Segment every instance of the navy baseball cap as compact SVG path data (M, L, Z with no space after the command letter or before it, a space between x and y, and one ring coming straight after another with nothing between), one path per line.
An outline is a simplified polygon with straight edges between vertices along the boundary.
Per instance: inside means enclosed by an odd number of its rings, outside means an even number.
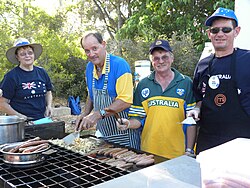
M224 8L219 7L221 8L219 8L208 18L207 19L205 22L206 27L207 26L211 26L213 21L218 18L220 17L223 18L231 19L236 21L236 26L238 26L238 20L233 10Z
M163 40L157 40L151 44L149 50L150 54L152 54L153 50L156 48L161 48L167 51L173 52L172 51L172 50L168 42L169 41Z

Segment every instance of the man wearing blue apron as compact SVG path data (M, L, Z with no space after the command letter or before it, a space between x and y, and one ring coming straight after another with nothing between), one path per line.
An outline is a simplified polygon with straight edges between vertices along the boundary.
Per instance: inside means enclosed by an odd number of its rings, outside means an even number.
M88 92L88 96L84 113L77 118L76 125L76 131L87 129L96 125L97 131L101 137L108 141L140 150L140 130L125 129L119 130L116 125L114 114L116 111L122 119L127 117L128 109L132 103L133 99L133 86L131 70L128 63L123 58L106 53L106 44L103 40L101 34L96 32L90 32L81 39L81 44L89 60L86 69L86 80ZM111 108L111 111L107 110Z
M197 140L197 154L202 151L219 145L239 137L250 138L250 76L249 72L250 66L250 51L236 48L234 48L234 38L236 38L240 31L240 27L238 25L238 20L233 10L223 8L219 8L206 20L205 24L210 27L207 31L209 39L210 39L215 49L215 53L200 61L197 65L194 78L194 92L198 101L195 109L189 112L188 116L194 116L199 122L200 128Z

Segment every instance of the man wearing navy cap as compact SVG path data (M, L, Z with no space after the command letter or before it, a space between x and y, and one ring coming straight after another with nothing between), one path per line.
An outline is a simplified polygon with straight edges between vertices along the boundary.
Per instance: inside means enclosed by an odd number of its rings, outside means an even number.
M188 113L188 116L194 116L199 122L200 128L197 141L197 154L202 151L216 146L239 137L250 138L250 76L249 72L250 68L250 51L236 48L234 48L234 40L238 35L240 31L240 27L238 25L238 20L233 10L223 8L219 8L206 20L205 25L209 27L207 31L208 36L212 43L215 51L215 53L205 58L198 63L195 71L194 80L194 93L197 100L197 107Z
M190 126L186 125L182 126L180 123L185 119L185 111L192 109L195 105L195 99L192 90L192 82L190 78L180 73L175 69L171 67L174 60L173 52L167 40L157 40L152 43L149 50L150 54L150 59L152 63L154 70L150 75L139 82L135 91L133 103L129 111L130 120L123 119L126 125L125 128L135 129L142 128L141 141L141 150L171 159L182 155L186 152L187 155L192 155L196 134L196 127L191 125ZM117 126L121 128L125 127L117 122Z

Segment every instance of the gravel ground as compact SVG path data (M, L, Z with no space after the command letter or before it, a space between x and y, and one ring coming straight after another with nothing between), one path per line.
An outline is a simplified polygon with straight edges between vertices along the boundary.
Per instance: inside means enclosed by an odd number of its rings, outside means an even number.
M76 115L64 115L66 116L54 117L52 118L54 122L55 121L64 121L65 123L65 131L66 133L70 133L74 132L74 128L75 124L71 122L74 121L75 121L77 117ZM92 129L86 130L81 131L81 135L86 135L91 134L91 135L95 134L95 128L90 128Z

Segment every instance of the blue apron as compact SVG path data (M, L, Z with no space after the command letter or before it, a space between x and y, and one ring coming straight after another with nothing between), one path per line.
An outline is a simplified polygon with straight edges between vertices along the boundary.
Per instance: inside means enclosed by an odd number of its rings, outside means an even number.
M109 116L97 122L97 129L102 135L104 140L129 147L136 149L140 149L140 132L138 129L118 130L117 126L116 125L116 121L114 116ZM114 101L109 95L107 87L108 87L108 73L110 62L110 56L111 55L107 54L106 61L105 74L104 85L102 89L96 89L95 86L95 78L93 77L92 85L93 95L93 106L95 111L100 111L98 110L103 109L111 105ZM123 111L119 113L120 117L124 118L128 118L127 112Z

